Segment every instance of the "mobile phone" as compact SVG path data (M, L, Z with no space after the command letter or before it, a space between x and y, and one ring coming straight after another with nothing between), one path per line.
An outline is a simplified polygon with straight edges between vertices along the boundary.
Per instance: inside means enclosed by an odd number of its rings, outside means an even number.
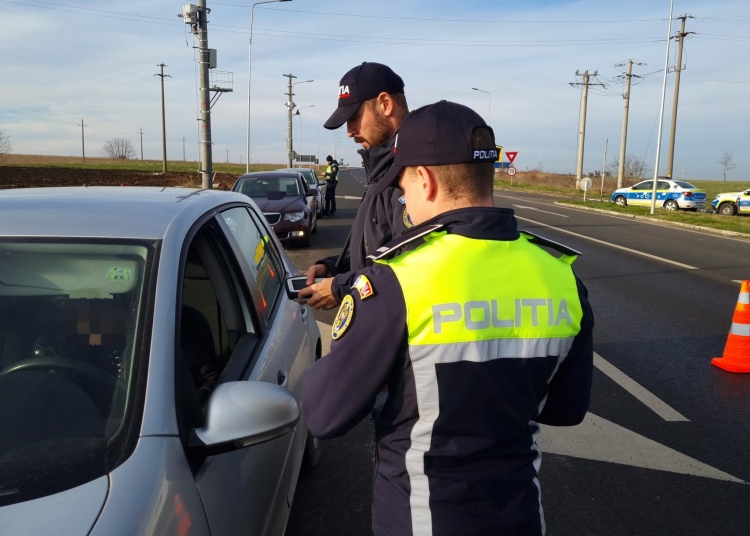
M307 276L297 276L295 277L291 277L286 279L286 286L287 294L290 299L299 299L299 291L307 287ZM313 282L318 283L323 282L324 278L317 278Z

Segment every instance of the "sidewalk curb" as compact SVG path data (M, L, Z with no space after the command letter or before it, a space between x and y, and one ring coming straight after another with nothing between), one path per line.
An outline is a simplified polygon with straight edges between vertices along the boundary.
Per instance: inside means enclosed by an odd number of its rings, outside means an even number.
M555 201L554 204L570 208L586 211L599 213L642 221L663 226L669 226L685 228L702 231L711 234L746 239L750 240L750 234L732 231L728 231L701 226L677 222L662 220L645 216L625 214L610 210L579 206L563 202Z

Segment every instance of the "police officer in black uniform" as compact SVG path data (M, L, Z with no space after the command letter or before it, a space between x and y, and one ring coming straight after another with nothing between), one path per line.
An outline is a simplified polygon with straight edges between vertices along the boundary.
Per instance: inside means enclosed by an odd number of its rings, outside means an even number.
M329 154L326 159L328 166L325 173L326 186L325 205L324 214L335 214L336 210L336 206L335 193L338 182L339 166L338 162L332 158Z
M593 317L584 285L576 278L571 266L578 252L518 229L513 210L493 207L494 162L498 157L493 133L479 115L462 105L443 101L412 112L400 127L394 165L373 191L378 192L400 180L415 227L368 258L372 265L355 273L333 325L331 350L305 372L301 408L312 435L323 439L343 435L367 415L383 384L390 386L387 401L375 418L377 452L371 523L375 536L431 536L544 535L545 527L538 474L542 456L537 441L541 423L564 427L580 423L588 410L593 368Z
M368 185L355 219L348 241L341 255L336 255L320 260L307 271L309 287L301 292L300 297L308 298L307 304L317 309L331 309L336 307L351 284L349 273L365 267L367 255L398 236L411 225L403 200L403 193L397 185L390 185L375 192L374 188L392 165L395 134L404 117L408 114L408 106L404 94L404 81L392 69L379 63L365 62L346 73L340 83L337 109L323 126L331 131L347 123L347 135L362 145L363 149L358 151L364 162ZM330 278L319 284L313 284L315 278Z

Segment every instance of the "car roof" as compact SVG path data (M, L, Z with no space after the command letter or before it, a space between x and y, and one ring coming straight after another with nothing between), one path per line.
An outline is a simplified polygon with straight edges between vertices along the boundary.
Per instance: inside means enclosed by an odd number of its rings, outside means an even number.
M216 206L233 202L247 202L247 197L237 193L181 188L135 187L64 187L58 188L9 189L0 191L0 236L88 237L115 238L162 239L173 220L183 211L193 211L196 218Z
M288 177L299 177L300 173L296 170L278 170L276 171L272 171L256 172L246 173L240 176L238 180L244 179L255 178L265 178Z

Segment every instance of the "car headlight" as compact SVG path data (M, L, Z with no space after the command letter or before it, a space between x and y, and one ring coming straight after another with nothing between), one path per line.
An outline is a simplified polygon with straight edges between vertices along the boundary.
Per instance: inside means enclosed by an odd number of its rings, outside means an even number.
M285 214L284 219L292 222L296 222L301 220L305 217L305 213L306 212L302 211L301 212L297 212L289 213Z

